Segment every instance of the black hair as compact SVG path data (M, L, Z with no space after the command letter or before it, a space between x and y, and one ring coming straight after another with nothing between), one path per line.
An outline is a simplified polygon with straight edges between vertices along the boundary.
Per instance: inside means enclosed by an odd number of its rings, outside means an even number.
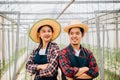
M39 27L37 31L38 33L44 26L48 26L52 31L53 32L54 32L52 26L50 25L43 25Z
M84 29L79 27L75 27L78 28L79 28L82 33L82 37L84 34ZM70 31L72 28L70 28L68 32L69 35Z

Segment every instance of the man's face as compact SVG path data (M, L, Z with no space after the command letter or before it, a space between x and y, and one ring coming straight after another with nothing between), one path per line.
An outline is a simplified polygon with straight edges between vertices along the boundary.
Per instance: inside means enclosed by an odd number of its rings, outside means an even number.
M80 28L72 28L69 33L70 43L74 45L79 45L83 36L82 35L82 31L81 33Z

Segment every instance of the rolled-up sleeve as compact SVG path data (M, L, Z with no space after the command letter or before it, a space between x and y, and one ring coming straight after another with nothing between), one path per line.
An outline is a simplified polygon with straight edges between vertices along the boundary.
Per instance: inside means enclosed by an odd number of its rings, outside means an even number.
M96 62L96 60L92 53L89 51L90 54L88 58L89 58L89 70L85 72L85 73L93 78L96 78L99 74L98 70L98 66Z
M35 55L35 51L33 51L28 59L28 60L26 64L26 69L30 74L31 72L31 75L35 74L36 70L37 70L37 66L39 65L35 64L34 65L33 59Z

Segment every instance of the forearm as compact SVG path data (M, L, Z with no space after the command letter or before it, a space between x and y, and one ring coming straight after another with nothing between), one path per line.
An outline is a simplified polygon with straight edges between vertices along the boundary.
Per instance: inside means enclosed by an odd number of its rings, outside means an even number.
M35 64L26 64L26 69L29 73L34 74L35 74L36 70L37 70L37 66L39 65Z
M74 79L66 76L66 79L68 80L72 80Z
M33 60L33 56L35 55L31 54L26 64L26 69L29 73L34 74L35 74L35 73L37 69L38 64L34 64Z
M96 67L92 67L94 68L91 68L87 71L85 73L93 78L95 78L99 75L98 70L98 68Z
M76 79L90 79L93 78L85 73L83 73L83 74L77 77Z
M41 64L37 66L37 70L43 70L47 68L48 64L49 63L45 64Z
M79 70L75 76L77 77L81 75L90 69L87 67L81 67L83 68L79 68Z
M57 61L54 61L54 63L48 63L48 64L47 68L42 70L43 69L39 70L40 76L39 74L40 77L45 76L54 76L52 75L56 74L57 69L58 65Z

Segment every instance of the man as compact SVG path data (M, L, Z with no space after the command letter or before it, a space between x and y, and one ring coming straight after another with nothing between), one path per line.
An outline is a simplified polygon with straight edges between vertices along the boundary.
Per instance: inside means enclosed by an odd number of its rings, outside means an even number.
M88 30L88 26L79 22L80 21L73 21L70 26L65 27L64 30L64 31L68 33L70 41L70 43L67 47L62 50L61 49L61 54L59 56L59 64L63 74L62 75L62 80L92 80L92 79L97 77L99 75L98 71L98 67L95 59L91 51L83 47L80 43L82 39L84 36L84 35Z

